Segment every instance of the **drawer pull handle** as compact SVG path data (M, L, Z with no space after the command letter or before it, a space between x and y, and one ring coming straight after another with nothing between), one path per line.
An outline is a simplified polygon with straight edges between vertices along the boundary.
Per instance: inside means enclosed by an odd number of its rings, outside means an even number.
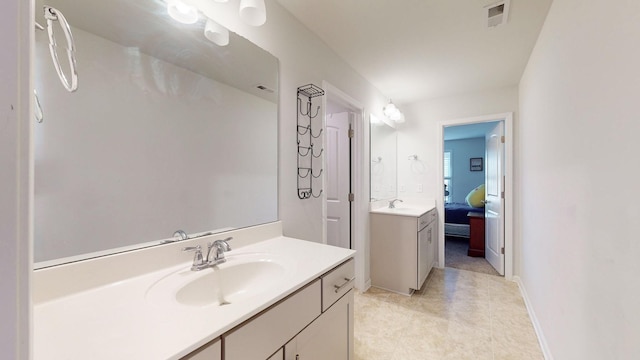
M344 278L345 282L343 284L339 285L334 285L335 290L335 293L338 293L342 288L346 286L350 283L356 278L354 277L350 279L348 278Z

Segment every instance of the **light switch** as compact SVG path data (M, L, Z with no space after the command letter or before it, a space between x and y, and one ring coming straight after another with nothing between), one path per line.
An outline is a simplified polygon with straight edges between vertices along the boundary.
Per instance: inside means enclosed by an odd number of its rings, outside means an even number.
M423 184L417 184L417 192L421 193L422 191L423 193Z
M399 187L399 191L401 192L405 192L406 190L406 188L404 184L401 184Z

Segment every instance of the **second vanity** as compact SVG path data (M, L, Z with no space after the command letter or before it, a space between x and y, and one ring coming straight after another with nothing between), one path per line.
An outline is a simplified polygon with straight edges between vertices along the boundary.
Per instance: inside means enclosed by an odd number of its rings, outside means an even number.
M354 251L281 236L280 223L275 223L213 236L210 240L233 235L233 250L227 253L227 262L214 269L190 271L189 255L179 253L182 246L195 244L174 244L39 270L34 273L34 359L189 359L193 360L240 359L296 359L306 353L326 355L330 359L351 359L353 352L353 307ZM155 268L158 263L174 261L166 267Z
M386 206L375 209L370 212L371 262L371 281L373 286L388 290L405 295L409 295L422 287L437 258L437 215L435 206L415 206L390 208Z

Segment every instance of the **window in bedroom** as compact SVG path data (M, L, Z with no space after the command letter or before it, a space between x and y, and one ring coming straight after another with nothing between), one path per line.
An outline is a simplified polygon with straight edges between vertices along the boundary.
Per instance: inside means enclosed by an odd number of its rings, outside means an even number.
M452 198L452 190L451 186L452 182L452 151L445 151L444 154L444 163L443 161L444 167L443 171L444 177L444 203L450 203Z

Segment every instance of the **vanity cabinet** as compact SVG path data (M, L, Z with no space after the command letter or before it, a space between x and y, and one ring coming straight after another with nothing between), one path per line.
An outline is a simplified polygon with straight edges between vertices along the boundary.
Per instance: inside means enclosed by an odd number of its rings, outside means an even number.
M321 314L321 280L317 279L312 283L279 303L222 336L224 347L225 360L267 359L290 339Z
M286 344L284 350L285 360L344 360L353 359L353 337L349 335L353 333L353 303L354 299L353 290L349 290L349 292L341 298L323 313L323 315L314 321L294 338Z
M435 208L419 216L411 216L399 214L371 213L371 280L373 286L399 293L409 295L415 290L420 289L433 266L437 258L437 213Z
M184 358L190 360L210 360L221 359L222 354L225 360L234 360L263 359L274 360L291 359L296 360L319 359L346 360L353 359L353 308L354 304L353 285L355 268L353 259L349 259L274 305L222 335L221 339L216 340Z
M221 341L220 337L202 347L201 348L182 358L182 360L222 360Z
M268 360L283 360L284 358L284 348L280 348L276 353L267 359Z

